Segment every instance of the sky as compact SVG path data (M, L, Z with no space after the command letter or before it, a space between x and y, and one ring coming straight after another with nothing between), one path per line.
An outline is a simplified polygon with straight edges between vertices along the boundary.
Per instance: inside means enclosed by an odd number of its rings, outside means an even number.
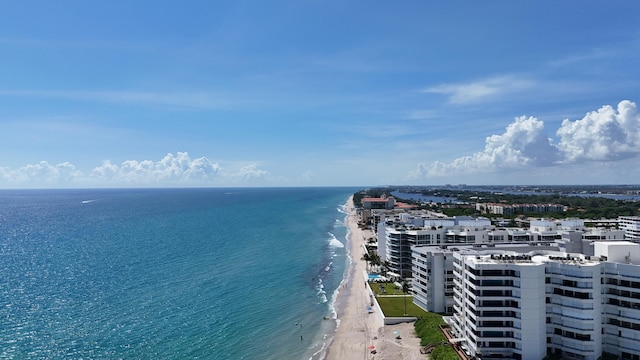
M0 188L186 187L269 186L357 186L473 184L477 185L608 184L640 184L640 3L634 0L604 1L378 1L265 0L261 1L141 1L24 1L0 1Z

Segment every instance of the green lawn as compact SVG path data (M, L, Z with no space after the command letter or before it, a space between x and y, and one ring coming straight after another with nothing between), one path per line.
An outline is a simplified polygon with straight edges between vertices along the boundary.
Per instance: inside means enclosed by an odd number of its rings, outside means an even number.
M406 312L408 317L419 317L414 326L417 336L421 338L421 345L426 346L435 343L441 343L446 341L444 336L438 326L445 323L441 315L425 311L414 304L412 296L406 296ZM376 296L376 299L386 317L403 317L405 313L405 298L401 296ZM435 348L430 355L430 359L435 360L458 360L458 356L450 345L443 345ZM370 283L372 289L376 294L380 294L379 286L382 285L386 288L386 295L396 294L401 295L403 291L397 290L395 284L383 283Z
M405 312L405 302L402 296L387 297L383 296L375 297L386 317L403 317ZM423 310L413 303L413 296L406 296L406 304L407 316L412 317L420 317L424 316L429 313Z
M369 284L374 293L380 295L401 295L403 294L402 289L398 289L396 285L392 283L379 283L371 282ZM384 292L381 290L384 289Z

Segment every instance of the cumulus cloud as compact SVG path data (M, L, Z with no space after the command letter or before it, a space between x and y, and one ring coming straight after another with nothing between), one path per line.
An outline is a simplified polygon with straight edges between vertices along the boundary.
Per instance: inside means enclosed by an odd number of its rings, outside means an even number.
M282 184L288 182L287 178L271 175L268 171L261 169L254 163L248 163L235 170L225 172L219 164L204 157L192 159L187 152L169 153L159 160L125 160L119 164L106 160L100 165L87 172L78 171L75 166L68 162L52 165L45 161L22 167L16 170L6 167L0 167L0 187L10 188L45 187L160 187L169 186L228 186L245 185L258 186L268 184Z
M535 85L533 81L526 79L513 76L499 76L468 83L462 83L442 84L424 89L422 92L443 94L449 96L449 102L453 104L463 104L476 102L490 97L494 97L503 94L509 94L529 88Z
M202 185L217 178L221 170L219 164L210 162L206 157L202 157L195 159L191 159L187 152L177 152L176 155L169 153L159 161L144 160L140 161L134 160L129 160L125 161L119 166L106 161L100 166L93 169L91 175L94 179L137 184L171 184L175 185L186 184Z
M583 119L572 121L565 119L557 133L560 140L558 145L564 154L565 162L575 162L595 160L599 161L606 160L614 160L636 156L640 154L640 115L637 110L636 104L627 100L618 103L617 110L608 105L587 114Z
M494 135L487 137L484 150L471 155L458 158L449 163L436 162L431 165L419 164L417 170L413 173L412 178L421 178L427 176L440 176L460 172L470 173L509 168L521 168L529 166L543 166L553 164L558 158L558 150L546 133L543 122L533 117L522 116L515 119L514 123L510 124L502 135Z
M315 176L313 172L311 170L307 170L301 175L301 179L304 181L309 181L313 180Z
M205 157L191 159L187 152L178 152L174 154L170 153L158 161L146 160L127 160L118 165L106 160L101 165L86 173L79 170L72 164L68 162L52 165L45 161L24 166L15 170L7 167L0 167L0 186L7 187L56 187L119 186L201 186L214 185L217 180L223 177L219 164L212 162Z
M234 175L244 180L250 180L264 178L270 174L266 171L258 169L256 164L250 164L242 167L239 172Z
M5 167L0 169L0 177L5 183L14 184L19 184L32 185L36 184L40 186L56 186L73 184L77 178L81 177L82 173L75 168L75 166L68 162L65 162L54 165L49 164L47 161L42 161L36 164L30 164L14 170Z
M640 156L640 116L635 103L624 99L615 109L611 106L604 106L598 110L587 114L584 118L573 121L565 119L560 128L556 131L559 141L557 145L547 136L543 122L533 117L519 117L507 127L503 134L487 137L484 150L468 156L459 157L448 163L436 161L430 164L421 163L409 176L413 179L421 179L451 175L484 173L536 167L573 164L592 161L609 161Z

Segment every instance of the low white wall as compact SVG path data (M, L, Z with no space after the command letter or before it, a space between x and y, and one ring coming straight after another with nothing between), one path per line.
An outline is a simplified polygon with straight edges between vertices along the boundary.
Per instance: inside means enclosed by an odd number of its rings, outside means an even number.
M401 323L412 322L416 321L419 319L416 317L383 317L385 326L386 325L392 325Z

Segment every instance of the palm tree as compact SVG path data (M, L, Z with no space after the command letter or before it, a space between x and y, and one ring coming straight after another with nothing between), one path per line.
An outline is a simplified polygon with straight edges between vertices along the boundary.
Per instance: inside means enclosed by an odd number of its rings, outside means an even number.
M404 279L403 279L401 284L402 286L402 290L404 294L403 299L404 297L404 316L408 316L407 311L406 296L409 291L409 286L408 282Z
M381 259L379 255L380 254L373 252L375 253L371 253L370 258L370 262L372 266L374 266L378 267L378 271L382 263Z
M381 263L382 268L382 275L385 276L387 275L387 273L390 269L391 264L388 260L386 260Z
M366 263L367 272L369 270L369 266L371 261L372 261L371 255L367 252L365 252L362 257L361 260L364 260Z

